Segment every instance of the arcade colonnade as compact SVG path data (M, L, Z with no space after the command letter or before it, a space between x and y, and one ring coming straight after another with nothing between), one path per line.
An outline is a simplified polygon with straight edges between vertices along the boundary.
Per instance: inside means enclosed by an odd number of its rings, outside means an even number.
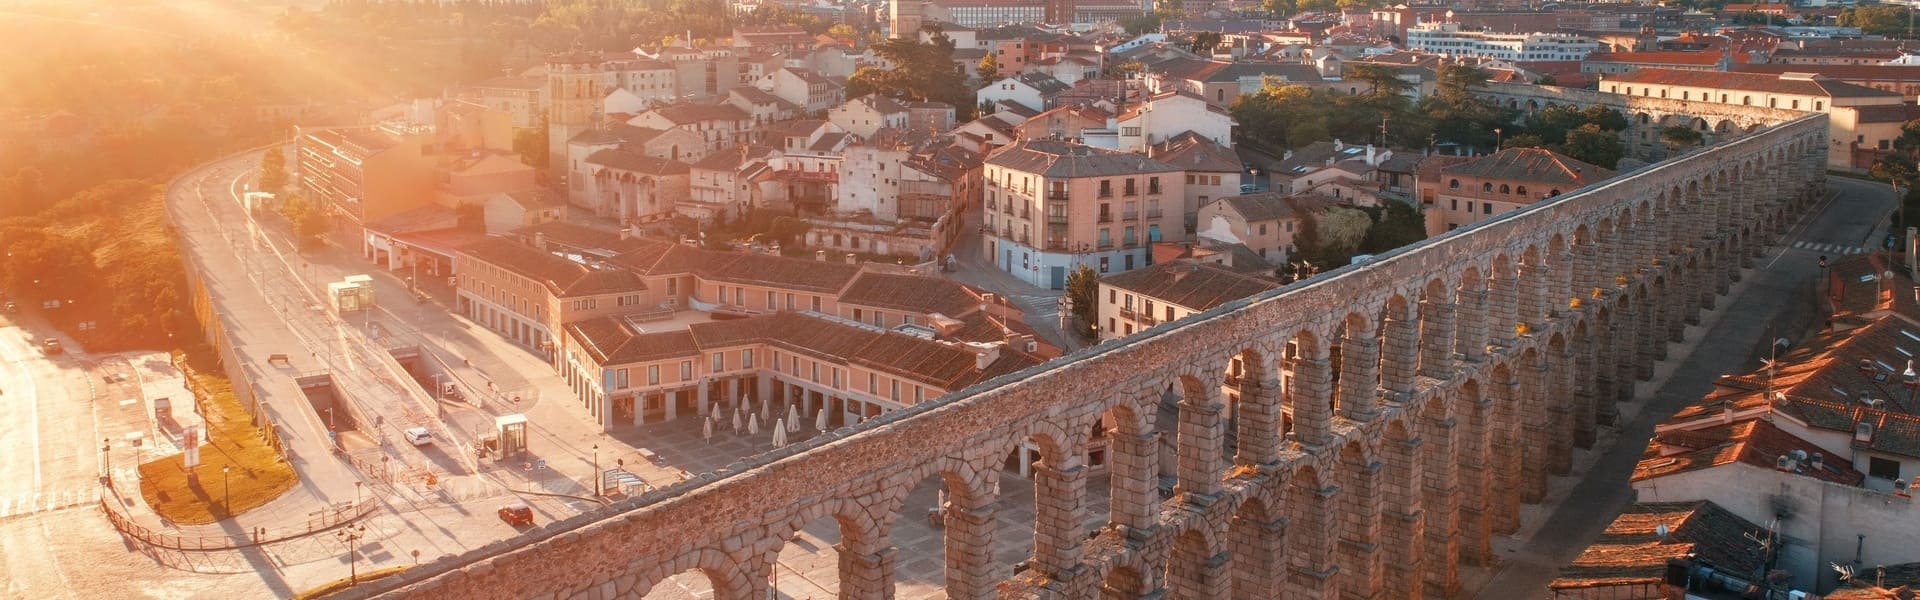
M1520 507L1544 497L1549 475L1569 472L1574 448L1589 447L1686 329L1824 191L1825 116L1811 115L1536 205L1322 277L1226 306L908 409L569 521L552 524L536 539L441 560L378 583L391 597L640 598L668 576L695 569L711 579L719 600L764 599L777 554L803 525L829 517L837 523L841 597L892 598L902 551L888 540L909 489L934 476L946 486L945 585L950 598L1295 599L1450 597L1459 590L1458 566L1492 563L1491 538L1518 530ZM1023 572L992 560L1001 460L1023 444L1035 447L1033 552ZM1108 506L1089 507L1087 449L1095 437L1105 438L1110 486ZM1174 494L1163 499L1157 481L1160 436L1173 436L1178 456ZM1107 523L1091 530L1082 523L1104 508Z

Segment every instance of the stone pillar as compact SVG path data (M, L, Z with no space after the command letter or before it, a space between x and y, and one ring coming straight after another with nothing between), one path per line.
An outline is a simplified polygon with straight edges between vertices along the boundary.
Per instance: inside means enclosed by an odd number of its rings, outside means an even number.
M1368 422L1379 414L1379 343L1372 333L1367 331L1354 332L1350 326L1341 340L1342 365L1337 404L1340 416L1359 422Z
M951 495L944 520L946 569L945 582L947 596L951 599L986 600L994 597L996 581L991 572L992 550L992 533L996 523L991 498L986 498L964 502L965 497Z
M1573 252L1569 249L1554 256L1550 264L1550 269L1552 284L1547 303L1547 316L1551 318L1569 314L1572 299L1576 296L1576 265Z
M1626 402L1634 399L1637 368L1636 364L1640 361L1639 349L1635 341L1635 324L1638 320L1639 305L1645 300L1638 300L1633 306L1616 313L1610 324L1613 336L1609 354L1615 367L1613 376L1615 397L1614 402Z
M1343 457L1339 470L1340 488L1335 498L1340 510L1338 531L1340 535L1337 552L1342 573L1341 596L1348 600L1376 600L1384 590L1382 555L1383 549L1379 543L1382 508L1377 483L1383 469L1382 463L1375 461L1363 463Z
M1424 299L1420 302L1419 317L1419 374L1436 379L1446 379L1451 377L1453 366L1455 322L1454 304L1444 300Z
M1458 292L1460 300L1456 308L1458 314L1455 353L1459 360L1467 362L1478 362L1483 358L1487 349L1487 330L1489 294L1487 290L1478 287L1468 288L1463 286Z
M1488 476L1492 486L1488 495L1489 519L1493 533L1510 534L1518 531L1520 502L1523 482L1523 457L1530 451L1521 447L1523 393L1519 380L1530 367L1520 364L1505 382L1496 381L1487 387L1493 395L1493 419L1487 429L1492 449L1487 461Z
M1384 465L1383 490L1384 505L1379 540L1386 553L1384 560L1385 590L1387 598L1410 600L1421 598L1425 564L1426 530L1422 505L1424 486L1423 445L1420 437L1400 438L1389 434L1381 446Z
M1650 289L1648 294L1637 302L1634 307L1634 339L1637 343L1634 364L1634 379L1640 381L1648 381L1652 379L1655 363L1662 358L1661 352L1665 344L1663 337L1656 334L1656 325L1660 302L1660 293Z
M1383 322L1384 345L1381 363L1381 386L1394 402L1405 403L1414 390L1414 381L1420 358L1418 323L1406 315L1389 315Z
M1290 393L1294 417L1293 426L1295 439L1306 446L1324 446L1331 441L1331 408L1330 365L1328 359L1303 357L1294 359Z
M1184 397L1179 404L1179 420L1176 440L1178 459L1176 494L1195 494L1209 496L1217 494L1220 488L1220 475L1225 469L1224 446L1225 421L1223 417L1224 407L1217 382L1201 384L1202 392L1195 397Z
M1597 355L1600 351L1602 336L1594 334L1595 328L1590 325L1584 344L1577 343L1573 346L1575 381L1572 391L1575 399L1572 432L1572 441L1575 446L1584 449L1592 448L1596 440L1596 423L1599 417L1597 371Z
M1516 338L1516 325L1519 321L1519 280L1514 274L1506 272L1495 273L1489 280L1491 293L1487 326L1493 345L1508 348L1514 347Z
M1230 549L1232 561L1232 600L1268 600L1282 597L1281 585L1286 567L1284 536L1288 519L1258 517L1243 513L1232 516L1229 525Z
M1577 390L1577 375L1573 364L1575 351L1570 345L1548 356L1550 366L1542 396L1548 415L1546 441L1548 449L1547 470L1551 475L1566 475L1570 473L1572 461L1573 421L1580 400Z
M1455 419L1442 413L1437 405L1430 405L1420 421L1420 440L1426 458L1418 472L1416 484L1420 485L1423 533L1418 553L1425 558L1423 577L1422 596L1432 598L1451 598L1458 590L1458 568L1460 560L1460 539L1464 532L1460 528L1458 509L1462 483L1458 477L1458 466L1453 445L1457 428Z
M1519 365L1517 370L1521 380L1518 389L1521 418L1515 449L1519 453L1520 475L1519 497L1522 502L1536 505L1544 498L1547 486L1547 464L1555 436L1550 435L1551 417L1547 403L1548 383L1555 377L1542 357L1540 362ZM1516 511L1514 528L1518 527Z
M1332 600L1339 597L1339 568L1334 559L1335 525L1337 520L1330 517L1335 509L1333 496L1338 488L1330 486L1310 488L1303 482L1292 482L1290 486L1287 502L1289 512L1288 569L1285 581L1285 592L1279 598L1311 600Z
M696 404L705 410L710 403L710 387L703 379L697 383L696 396ZM663 403L669 406L673 405L676 393L668 393L664 399ZM636 414L644 413L644 406L636 406Z
M1516 322L1525 324L1529 332L1538 332L1544 327L1546 317L1550 311L1548 306L1549 278L1553 276L1546 265L1533 262L1524 262L1519 267L1519 274L1516 281L1518 294L1517 299ZM1536 257L1534 261L1542 260Z
M1461 397L1454 405L1465 411L1465 425L1454 448L1455 454L1449 462L1456 466L1458 474L1458 500L1459 556L1462 563L1483 566L1491 565L1493 559L1491 550L1492 516L1489 479L1491 466L1490 456L1493 451L1490 431L1494 408L1490 390L1477 398Z
M1269 376L1258 378L1250 376L1242 378L1241 399L1239 406L1235 464L1245 466L1278 464L1281 440L1283 386L1276 377Z
M1123 434L1116 432L1109 439L1111 491L1109 502L1110 522L1128 529L1130 537L1136 530L1142 536L1153 529L1158 508L1158 476L1155 463L1158 443L1158 433L1138 434Z
M1612 288L1610 277L1606 272L1596 243L1589 240L1576 245L1574 251L1578 273L1578 280L1575 290L1575 297L1585 306L1591 305L1598 291Z
M844 542L835 545L840 566L840 584L839 597L843 599L868 599L889 600L894 597L894 569L897 550L890 547L867 553L851 548Z
M1079 567L1083 544L1087 537L1085 527L1086 511L1084 506L1086 469L1079 457L1084 453L1084 448L1066 449L1070 457L1060 466L1053 466L1051 458L1034 464L1035 518L1033 567L1040 573L1056 580L1072 579L1071 571Z

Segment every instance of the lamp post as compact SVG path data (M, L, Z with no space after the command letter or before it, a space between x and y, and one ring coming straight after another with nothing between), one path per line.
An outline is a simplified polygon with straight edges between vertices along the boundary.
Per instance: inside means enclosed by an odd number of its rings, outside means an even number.
M110 459L111 438L103 438L102 443L102 465L101 469L102 475L110 488L112 484L111 475Z
M1493 130L1496 135L1496 144L1494 148L1495 152L1499 151L1503 142L1503 128L1494 128Z
M229 477L231 469L231 465L223 465L222 472L223 476L222 480L223 484L223 500L222 504L224 512L231 516L230 494Z
M602 478L598 469L597 456L598 447L595 443L592 447L593 457L593 473L595 485L595 495L596 497L602 494Z
M349 524L336 532L336 537L346 546L349 553L350 575L350 586L357 586L357 552L355 543L364 537L366 530L364 524Z

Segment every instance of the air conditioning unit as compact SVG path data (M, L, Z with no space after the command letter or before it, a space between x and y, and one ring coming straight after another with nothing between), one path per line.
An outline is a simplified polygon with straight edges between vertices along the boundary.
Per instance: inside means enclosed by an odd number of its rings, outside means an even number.
M1874 426L1870 423L1861 422L1857 424L1854 439L1861 442L1871 441L1874 433Z

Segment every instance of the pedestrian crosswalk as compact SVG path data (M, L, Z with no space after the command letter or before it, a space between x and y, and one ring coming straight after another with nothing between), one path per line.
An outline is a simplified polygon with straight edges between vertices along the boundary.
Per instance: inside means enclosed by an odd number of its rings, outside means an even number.
M1029 295L1006 295L1007 299L1021 308L1026 314L1049 314L1057 312L1059 307L1059 294L1031 294Z
M0 497L0 519L22 516L91 504L98 501L102 489L96 485L44 492L24 493L9 497Z
M1802 241L1798 241L1793 244L1795 248L1817 252L1830 255L1854 255L1864 253L1864 249L1858 246Z

